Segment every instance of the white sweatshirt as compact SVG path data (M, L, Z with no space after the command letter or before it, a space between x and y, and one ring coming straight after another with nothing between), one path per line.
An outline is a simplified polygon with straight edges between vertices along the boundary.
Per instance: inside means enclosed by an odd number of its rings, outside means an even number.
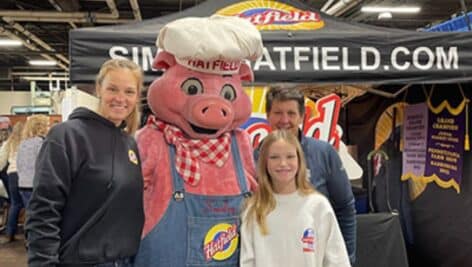
M265 236L261 235L259 227L255 221L248 224L244 213L243 222L241 229L241 244L240 263L241 267L315 267L351 267L343 238L330 203L323 195L316 193L304 196L297 192L287 195L275 195L277 204L275 209L266 217L269 234Z
M4 142L1 147L0 150L0 170L4 168L7 164L8 162L7 174L17 172L16 159L17 155L17 151L14 152L10 151L9 146L7 146L7 142Z

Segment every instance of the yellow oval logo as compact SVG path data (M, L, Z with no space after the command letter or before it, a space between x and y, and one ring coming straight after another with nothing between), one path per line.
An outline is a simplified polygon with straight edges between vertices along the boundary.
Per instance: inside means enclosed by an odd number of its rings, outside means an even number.
M225 260L231 257L237 249L239 240L239 235L237 231L237 224L220 223L213 226L207 233L204 240L204 253L206 261L216 260L220 261Z
M283 3L272 1L263 1L257 0L255 1L247 1L234 4L217 11L215 14L229 16L237 16L248 20L260 30L315 30L324 27L324 22L320 16L320 14L309 10L301 10Z

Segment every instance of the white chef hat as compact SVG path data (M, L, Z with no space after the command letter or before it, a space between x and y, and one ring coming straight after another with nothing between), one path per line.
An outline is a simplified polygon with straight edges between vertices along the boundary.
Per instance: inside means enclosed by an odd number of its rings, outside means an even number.
M201 18L197 17L182 18L169 23L163 27L160 31L156 44L159 48L175 56L177 62L182 65L194 70L208 73L221 74L231 74L238 73L242 60L254 60L262 55L262 39L260 33L255 26L248 21L238 17L214 15L214 16Z

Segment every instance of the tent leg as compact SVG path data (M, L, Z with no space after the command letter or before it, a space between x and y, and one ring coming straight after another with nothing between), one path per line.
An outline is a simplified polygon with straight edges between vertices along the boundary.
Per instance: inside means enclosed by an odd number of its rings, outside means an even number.
M466 5L464 0L460 0L462 10L465 17L465 18L468 28L469 31L472 31L470 18L469 17L467 11Z

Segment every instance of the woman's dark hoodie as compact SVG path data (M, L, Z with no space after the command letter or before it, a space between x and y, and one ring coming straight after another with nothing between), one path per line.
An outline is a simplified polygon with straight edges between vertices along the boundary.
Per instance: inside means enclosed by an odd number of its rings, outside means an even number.
M78 108L70 115L69 120L52 128L45 140L37 158L33 193L27 209L27 217L25 229L28 242L28 261L30 267L41 266L86 266L115 260L136 255L144 222L143 201L143 182L137 146L133 138L124 132L123 127L116 127L112 122L85 108Z

